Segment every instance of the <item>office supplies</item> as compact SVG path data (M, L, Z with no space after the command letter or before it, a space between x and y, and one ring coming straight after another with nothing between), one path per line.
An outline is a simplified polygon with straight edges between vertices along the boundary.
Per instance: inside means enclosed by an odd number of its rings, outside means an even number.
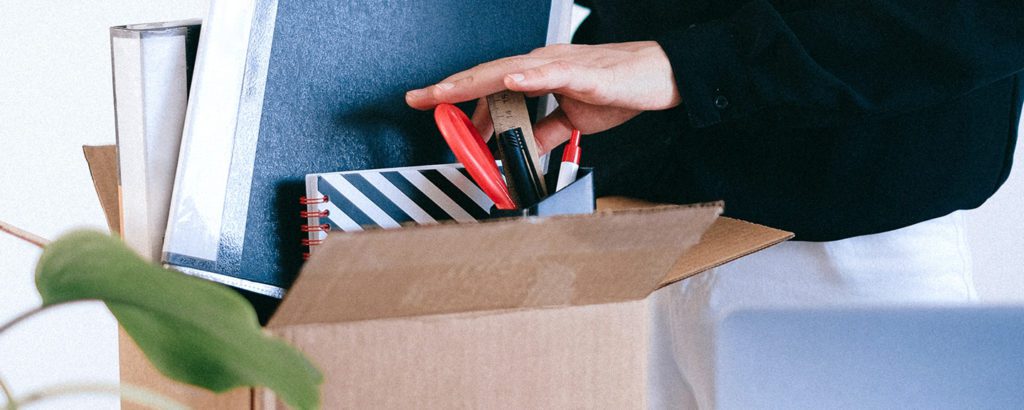
M435 109L434 113L436 125L456 157L466 168L471 176L490 198L500 209L509 210L516 208L516 204L511 196L507 186L496 166L494 158L473 124L463 111L457 107L449 104L440 104Z
M118 149L119 173L120 231L124 240L130 247L148 260L159 261L163 242L183 127L190 83L200 33L201 19L116 26L109 29L110 38L116 137Z
M540 183L541 198L548 192L544 178L545 170L536 165L542 164L532 128L532 122L525 101L525 97L522 93L506 90L487 96L488 106L494 129L496 135L515 128L521 128L526 144L526 149L529 154L528 159L531 164L535 164L535 177Z
M593 179L589 168L580 169L580 179L566 188L529 207L509 211L498 209L484 191L474 183L468 170L460 164L436 165L310 174L305 177L306 193L298 201L303 207L298 216L305 221L300 230L306 237L301 242L312 251L328 237L330 232L355 232L374 229L389 229L415 225L429 225L449 221L459 223L473 223L493 218L587 214L593 213L595 207ZM307 259L311 252L303 255Z
M508 186L508 190L518 208L529 208L544 198L540 174L527 149L527 142L522 128L516 127L496 134L496 140Z
M309 236L301 242L311 250L302 256L309 258L316 246L322 245L331 231L353 232L376 228L398 228L408 224L427 225L449 220L461 223L475 222L495 217L544 216L593 213L594 207L593 179L589 169L583 171L583 178L571 187L546 198L541 196L521 129L515 128L497 135L497 143L504 159L499 169L485 143L465 113L452 104L440 104L434 112L438 128L461 163L309 174L305 178L306 194L298 200L306 208L298 215L306 220L299 230ZM522 192L517 201L510 197L510 186ZM508 187L502 179L502 171L509 175Z
M200 42L195 79L188 110L164 250L164 262L181 271L266 295L281 296L301 266L301 219L295 217L295 200L303 194L305 174L453 162L448 148L435 132L431 114L408 109L403 98L405 91L431 83L476 64L529 51L549 41L548 32L562 32L566 0L527 0L521 1L467 0L405 1L398 4L376 0L317 2L294 0L212 1ZM516 30L494 30L515 21Z
M579 163L581 154L580 145L580 131L573 128L570 140L564 148L562 160L557 182L556 192L561 190L573 182L576 178L577 173L579 169Z

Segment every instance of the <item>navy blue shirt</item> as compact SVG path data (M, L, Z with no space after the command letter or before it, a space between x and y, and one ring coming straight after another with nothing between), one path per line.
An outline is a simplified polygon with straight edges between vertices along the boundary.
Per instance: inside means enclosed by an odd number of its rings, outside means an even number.
M646 113L613 130L584 138L584 164L597 167L597 189L603 195L627 195L658 201L682 203L724 199L728 215L796 232L797 240L832 240L890 230L982 204L1007 179L1021 111L1024 61L1024 1L882 0L753 0L594 0L579 2L593 10L573 41L589 44L644 40L658 40L670 59L683 103L675 109Z

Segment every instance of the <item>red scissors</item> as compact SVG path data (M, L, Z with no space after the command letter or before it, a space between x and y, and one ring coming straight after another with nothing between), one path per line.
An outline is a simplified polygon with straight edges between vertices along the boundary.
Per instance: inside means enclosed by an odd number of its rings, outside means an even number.
M494 202L498 209L505 210L516 210L516 205L510 196L509 191L490 151L474 125L462 110L452 104L440 104L435 108L434 115L437 126L458 160L462 163L474 180L487 196Z

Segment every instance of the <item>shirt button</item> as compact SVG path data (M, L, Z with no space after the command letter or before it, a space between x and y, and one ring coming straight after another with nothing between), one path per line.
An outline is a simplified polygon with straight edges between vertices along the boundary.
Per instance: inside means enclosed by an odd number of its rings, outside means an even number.
M728 107L729 106L729 102L727 98L724 96L720 95L715 97L714 101L714 105L718 108L720 109L724 109Z

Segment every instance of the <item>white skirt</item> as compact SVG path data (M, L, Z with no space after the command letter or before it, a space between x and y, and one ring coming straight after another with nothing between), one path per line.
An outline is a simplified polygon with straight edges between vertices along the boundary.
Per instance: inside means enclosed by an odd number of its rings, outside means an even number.
M965 221L961 211L894 231L829 242L787 242L661 289L652 296L654 316L651 357L650 386L651 408L714 408L713 365L714 325L733 310L766 307L791 307L936 304L962 303L976 300L969 249L965 240Z

